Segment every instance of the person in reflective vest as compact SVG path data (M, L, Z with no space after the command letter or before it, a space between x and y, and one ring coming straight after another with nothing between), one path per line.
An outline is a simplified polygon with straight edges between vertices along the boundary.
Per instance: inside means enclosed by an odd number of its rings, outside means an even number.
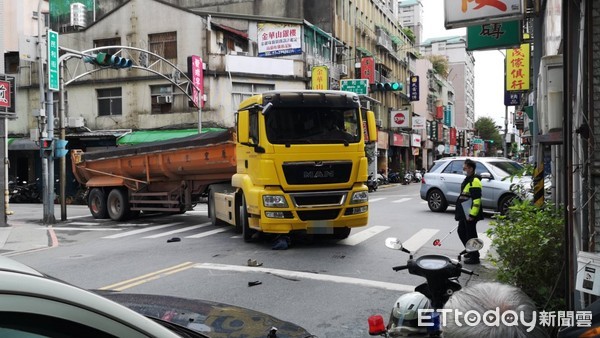
M476 163L469 159L465 159L463 166L463 171L466 176L461 185L461 192L456 203L455 218L459 223L457 232L464 246L469 239L478 237L476 227L477 222L483 218L483 214L481 205L482 189L481 179L475 175L476 169ZM465 264L479 264L479 251L466 254Z

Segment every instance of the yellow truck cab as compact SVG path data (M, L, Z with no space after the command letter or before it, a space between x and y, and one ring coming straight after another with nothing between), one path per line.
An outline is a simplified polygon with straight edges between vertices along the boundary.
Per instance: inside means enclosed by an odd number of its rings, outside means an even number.
M358 94L341 91L307 91L269 91L247 99L241 103L236 115L236 172L227 183L209 185L209 215L213 224L225 222L234 225L246 241L250 241L256 232L283 234L302 232L313 234L327 234L340 239L348 237L352 228L368 225L368 190L365 184L368 177L368 163L365 151L365 143L376 141L377 134L373 112L361 110Z

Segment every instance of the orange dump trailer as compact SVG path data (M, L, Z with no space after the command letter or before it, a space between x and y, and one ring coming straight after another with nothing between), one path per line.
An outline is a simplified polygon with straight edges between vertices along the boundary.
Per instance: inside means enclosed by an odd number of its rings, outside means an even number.
M230 182L232 175L236 172L235 137L233 129L215 131L177 139L91 152L76 150L71 151L73 173L78 181L89 188L88 206L94 218L110 218L114 220L122 220L136 216L141 211L184 212L192 209L205 193L209 185L221 182Z

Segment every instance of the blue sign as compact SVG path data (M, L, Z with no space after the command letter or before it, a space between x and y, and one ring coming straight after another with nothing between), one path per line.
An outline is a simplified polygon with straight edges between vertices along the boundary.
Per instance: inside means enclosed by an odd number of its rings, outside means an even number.
M452 120L452 106L448 105L449 106L445 106L444 111L444 124L448 126L451 126Z
M410 101L419 101L420 97L419 84L419 76L411 76L410 79Z
M521 98L525 91L505 91L504 100L504 105L507 106L517 106L521 104Z

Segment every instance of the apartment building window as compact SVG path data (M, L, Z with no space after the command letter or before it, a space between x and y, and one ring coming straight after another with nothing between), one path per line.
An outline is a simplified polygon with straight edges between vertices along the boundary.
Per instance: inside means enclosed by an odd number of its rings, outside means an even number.
M154 53L175 64L177 64L177 32L164 32L166 33L148 34L149 50ZM150 63L157 61L155 57L150 56Z
M240 103L244 100L254 95L273 90L275 89L275 85L271 84L257 84L249 83L233 82L232 87L232 102L234 109L237 109Z
M6 74L16 74L18 73L19 61L19 53L17 52L8 52L4 54L4 63L5 67L4 72Z
M122 115L122 90L119 86L119 88L113 88L99 89L97 90L98 106L98 116L107 116Z
M172 112L173 100L173 89L171 85L158 85L154 86L151 86L151 114L163 114Z
M115 37L117 38L98 39L93 41L93 44L94 48L104 47L111 46L118 46L122 43L120 37ZM119 49L112 48L107 50L102 50L102 52L105 52L111 54L115 54L118 50Z

